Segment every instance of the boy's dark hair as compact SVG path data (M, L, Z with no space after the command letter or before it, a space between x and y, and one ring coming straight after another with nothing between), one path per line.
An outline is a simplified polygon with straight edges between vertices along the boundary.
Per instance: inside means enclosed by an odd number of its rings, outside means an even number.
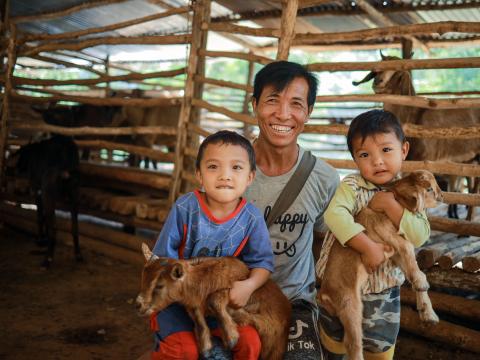
M309 88L307 99L308 107L313 106L315 102L317 93L318 81L314 74L310 72L303 66L297 63L286 61L276 61L264 66L256 75L254 81L254 88L252 97L258 101L265 86L272 85L276 91L281 91L296 78L303 78L307 81Z
M352 157L354 157L353 150L353 140L358 137L360 137L363 143L366 137L382 133L388 133L393 132L402 144L405 142L405 135L399 121L395 115L388 111L378 109L374 109L363 113L355 117L350 124L347 136L347 145Z
M251 171L256 171L256 166L255 155L253 147L249 140L237 133L233 131L225 130L221 130L217 132L206 137L202 143L199 148L196 160L196 170L198 171L200 168L200 164L204 154L205 150L209 144L221 144L236 145L240 146L246 150L248 155L250 166Z

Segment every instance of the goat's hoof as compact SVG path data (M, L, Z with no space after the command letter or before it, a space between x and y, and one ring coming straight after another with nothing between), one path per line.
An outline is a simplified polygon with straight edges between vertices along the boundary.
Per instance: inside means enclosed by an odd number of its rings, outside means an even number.
M420 311L419 315L422 322L426 324L430 324L433 325L438 323L439 322L439 318L435 312L433 311Z
M211 350L213 349L207 349L202 351L202 356L204 359L208 359L210 356L212 352Z
M232 338L228 340L228 347L229 349L233 349L237 344L238 342L238 337L234 338Z
M51 264L53 261L53 259L52 258L48 258L44 260L41 265L41 269L46 270L48 270L50 268Z

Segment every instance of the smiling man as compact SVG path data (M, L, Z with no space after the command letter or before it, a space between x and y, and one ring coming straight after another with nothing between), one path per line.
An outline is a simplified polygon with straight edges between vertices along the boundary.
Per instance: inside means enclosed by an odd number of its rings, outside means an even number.
M320 238L320 233L324 231L323 214L339 183L338 175L336 170L318 158L315 165L299 194L287 210L276 218L269 229L272 246L275 257L275 269L272 276L292 303L293 311L288 349L285 359L322 359L317 326L318 311L315 299L316 295L314 261L312 246L314 234ZM260 131L258 138L254 144L258 175L245 194L263 213L266 218L271 211L279 195L300 164L304 151L296 142L310 116L315 102L318 82L314 75L306 70L301 64L285 61L272 62L260 70L255 77L252 103L254 112Z

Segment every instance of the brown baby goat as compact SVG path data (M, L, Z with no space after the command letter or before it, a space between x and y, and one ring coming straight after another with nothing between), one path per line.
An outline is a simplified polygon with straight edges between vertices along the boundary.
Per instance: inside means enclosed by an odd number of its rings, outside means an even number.
M363 265L359 253L348 247L344 247L336 240L331 248L318 295L318 302L333 316L337 316L344 327L344 343L350 360L363 360L362 343L362 319L363 307L361 299L361 290L368 277L367 271ZM374 241L390 245L394 250L392 259L403 271L416 293L417 308L422 321L433 323L437 323L439 319L433 310L427 291L429 287L425 274L420 270L416 262L413 244L397 233L397 229L384 213L375 212L367 206L360 211L355 217L355 221L365 227L367 235ZM418 212L426 208L436 207L436 201L442 198L441 191L436 182L434 176L429 171L414 171L407 176L391 184L388 190L393 192L397 201L405 208L413 212Z
M148 315L160 311L175 302L182 304L189 314L195 325L195 334L200 351L204 356L208 355L212 347L210 331L205 320L205 313L215 316L218 320L225 346L233 348L238 340L237 325L251 325L255 327L259 334L262 343L261 352L261 358L267 360L281 360L287 346L291 309L290 303L280 289L272 280L268 280L263 286L255 291L244 308L234 309L228 306L229 300L229 292L234 282L246 279L249 275L249 270L243 262L233 257L205 258L196 258L189 260L178 260L153 256L147 245L143 243L142 250L147 261L144 267L142 275L141 291L136 300L141 315Z

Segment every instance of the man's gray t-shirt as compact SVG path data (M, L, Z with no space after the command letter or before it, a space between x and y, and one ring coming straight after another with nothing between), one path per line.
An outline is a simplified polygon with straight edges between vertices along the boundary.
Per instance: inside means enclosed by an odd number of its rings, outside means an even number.
M287 297L292 301L302 299L315 305L315 278L314 259L312 251L313 231L325 231L323 220L323 214L339 183L339 178L335 169L323 161L317 158L315 166L301 191L289 209L279 216L269 228L271 244L275 257L275 270L271 277L280 286ZM255 180L245 193L245 197L261 210L266 217L286 184L295 171L305 151L300 147L298 159L294 167L286 174L270 177L263 174L261 170L257 169Z

